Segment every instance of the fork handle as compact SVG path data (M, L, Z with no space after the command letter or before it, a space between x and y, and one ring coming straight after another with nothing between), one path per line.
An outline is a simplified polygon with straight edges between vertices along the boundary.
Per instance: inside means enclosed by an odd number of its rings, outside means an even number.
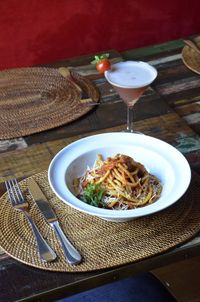
M47 243L42 236L39 230L33 221L29 213L25 212L24 212L32 229L33 233L34 233L37 244L39 254L42 260L46 262L50 262L56 259L56 257L57 257L55 253Z
M75 248L67 238L61 228L58 222L59 221L55 221L49 224L51 224L51 225L54 229L61 244L65 255L65 257L68 263L72 265L76 265L80 263L82 258L78 251Z

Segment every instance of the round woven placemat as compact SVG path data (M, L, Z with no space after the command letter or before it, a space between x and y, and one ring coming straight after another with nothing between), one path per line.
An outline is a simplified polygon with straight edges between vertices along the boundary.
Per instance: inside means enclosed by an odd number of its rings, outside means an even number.
M144 259L166 251L194 237L200 231L200 205L199 201L200 189L199 185L200 181L199 177L193 177L191 184L186 194L175 204L171 207L161 212L150 216L137 219L129 222L121 223L109 222L80 212L71 208L60 201L51 190L49 186L46 172L33 176L38 183L50 203L54 209L65 233L74 244L83 256L83 260L81 264L74 267L71 266L65 261L63 253L51 227L47 224L28 192L26 184L26 179L21 182L21 186L31 206L32 216L37 224L42 233L56 252L59 258L55 261L50 263L42 263L38 255L35 241L30 228L23 214L15 211L10 205L7 194L2 195L0 202L0 245L9 255L26 264L45 270L65 272L83 272L113 267Z
M29 135L35 133L54 128L73 121L90 111L93 107L81 103L81 95L77 88L73 85L73 81L65 78L59 73L57 69L52 68L35 67L31 68L19 68L2 71L0 73L0 110L1 114L0 123L0 139L6 139ZM98 102L99 98L99 92L98 90L91 81L75 72L72 72L73 78L84 90L88 96L95 102Z
M182 51L182 59L185 65L191 70L196 73L200 74L200 54L194 50L190 47L186 45L185 45ZM200 49L200 35L198 38L197 36L194 40L199 47Z

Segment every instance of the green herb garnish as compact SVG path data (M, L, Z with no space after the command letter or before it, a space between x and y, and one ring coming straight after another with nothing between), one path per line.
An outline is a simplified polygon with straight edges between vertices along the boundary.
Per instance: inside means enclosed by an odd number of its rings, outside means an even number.
M103 206L102 199L105 193L105 189L103 188L101 184L90 184L92 183L88 184L84 191L83 196L83 201L86 202L86 203L96 207Z
M100 62L102 60L110 58L109 57L109 53L105 53L97 55L96 56L95 54L94 59L91 63L92 64L96 64Z

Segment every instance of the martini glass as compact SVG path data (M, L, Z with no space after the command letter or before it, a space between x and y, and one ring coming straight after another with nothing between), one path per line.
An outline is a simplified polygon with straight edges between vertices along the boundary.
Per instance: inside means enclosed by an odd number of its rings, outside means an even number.
M157 75L157 70L153 67L147 63L139 61L126 61L124 62L120 62L112 65L110 70L106 71L104 74L107 80L113 87L120 96L127 106L127 125L126 132L137 132L133 130L133 108L136 103L147 88L155 79Z

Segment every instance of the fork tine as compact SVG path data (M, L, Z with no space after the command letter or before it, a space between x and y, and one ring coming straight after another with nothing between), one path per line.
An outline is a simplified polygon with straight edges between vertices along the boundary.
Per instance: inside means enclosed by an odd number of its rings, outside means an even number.
M12 204L12 205L16 205L17 203L17 202L13 188L13 185L11 180L8 180L7 183L7 185L6 185L9 197Z
M17 197L19 202L20 203L21 203L25 202L24 197L17 181L16 179L17 178L13 179L13 182L14 186L13 186Z
M18 194L17 189L16 191L15 181L13 178L11 181L11 191L12 191L15 202L16 205L20 203L21 203L21 201Z
M12 180L5 181L6 188L9 196L9 198L13 206L20 204L24 202L24 198L22 194L21 190L16 179L12 179Z
M13 203L12 201L13 201L12 197L10 193L10 181L8 180L9 181L5 181L5 184L6 188L9 198L10 202Z

